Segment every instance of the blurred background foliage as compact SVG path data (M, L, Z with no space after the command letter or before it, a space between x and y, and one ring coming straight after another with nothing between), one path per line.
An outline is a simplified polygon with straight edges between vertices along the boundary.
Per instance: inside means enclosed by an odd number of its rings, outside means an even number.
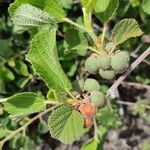
M29 44L32 38L37 32L37 30L33 29L24 33L19 35L13 32L13 27L8 12L8 8L10 4L14 0L0 0L0 98L7 97L19 92L30 91L39 92L39 91L45 95L48 90L44 83L40 79L38 76L36 76L30 64L25 59L25 55L29 49ZM129 51L131 58L132 63L150 44L150 0L120 0L120 4L116 14L113 20L109 24L109 29L107 34L109 34L111 30L118 21L125 18L133 18L137 20L141 28L144 32L144 35L140 38L132 38L128 40L123 44L120 45L120 49L123 49ZM85 56L89 53L83 50L82 54L77 51L70 50L64 39L64 34L67 29L71 26L62 22L58 27L57 37L57 41L58 53L62 67L72 82L79 79L83 79L88 76L83 67L84 65ZM8 145L6 145L5 149L20 149L20 148L29 150L30 149L36 149L38 145L42 144L48 149L54 149L59 145L58 141L55 141L49 137L49 135L47 132L47 127L44 122L45 119L41 119L40 124L34 123L31 131L29 126L28 137L25 133L17 135ZM128 76L127 81L137 83L134 85L147 85L149 88L150 80L150 57L145 60ZM25 123L28 119L27 117L20 121L14 119L13 121L10 120L7 113L2 111L4 110L3 109L0 103L0 139L6 136L11 130L15 129ZM145 105L145 100L148 99L150 103L150 92L146 96L145 91L136 92L138 91L133 89L132 90L127 85L119 87L120 97L126 101L137 102L136 106L141 105L141 100ZM83 24L83 22L81 6L78 0L61 0L63 7L67 13L67 16L78 23ZM115 114L114 117L110 116L111 117L107 116L108 120L104 120L104 124L101 132L105 135L106 128L109 128L109 126L104 126L111 124L116 128L118 124ZM139 115L146 118L146 120L150 120L150 116L147 112L147 106L142 109L136 109L137 107L132 110L132 114L136 116ZM95 31L97 34L102 32L102 25L100 21L93 15L93 24ZM100 80L101 86L101 90L105 93L111 84ZM149 150L150 147L147 148L147 141L143 143L144 150ZM79 142L75 144L81 146L84 140L81 143ZM50 142L52 144L44 144ZM46 26L42 28L48 28ZM109 115L108 113L105 114Z

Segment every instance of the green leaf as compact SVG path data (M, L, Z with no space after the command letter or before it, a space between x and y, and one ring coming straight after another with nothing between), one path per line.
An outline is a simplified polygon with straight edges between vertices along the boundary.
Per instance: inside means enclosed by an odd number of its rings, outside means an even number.
M66 17L66 15L64 11L61 6L61 3L57 0L16 0L15 2L11 4L9 8L9 12L12 18L13 16L15 11L19 6L23 4L27 4L27 3L39 8L46 11L48 14L53 16L58 20L60 20Z
M143 11L149 15L150 15L150 0L143 0L142 7Z
M46 104L44 98L37 95L37 94L30 92L25 92L23 93L17 94L9 98L8 98L6 102L4 102L4 108L10 115L10 117L16 117L24 115L31 114L37 112L39 112L45 109L46 108Z
M0 71L0 79L1 79L6 82L7 82L11 81L15 79L15 77L11 70L7 69L5 66L1 66Z
M137 24L136 20L132 19L125 19L116 24L113 30L113 41L115 45L121 44L122 43L128 39L132 37L136 37L142 35L143 33L141 29L139 27L138 22Z
M107 23L111 20L115 13L119 5L119 0L110 0L109 4L106 9L105 11L99 13L95 13L97 17L103 24Z
M93 139L90 139L90 140L83 144L81 148L81 150L97 150L98 143L99 142Z
M77 140L83 135L84 131L83 124L84 124L84 120L80 113L72 108L68 106L64 105L59 107L55 110L54 110L50 116L48 121L50 132L53 138L55 138L66 144L72 143L73 142Z
M69 45L69 47L73 50L75 50L76 49L78 54L80 55L84 55L85 54L87 50L88 44L87 40L83 33L84 32L82 32L75 28L71 28L67 30L65 35L65 39L66 41Z
M60 0L47 0L47 2L45 4L44 10L46 11L57 19L61 21L63 19L66 17L66 13L65 12L62 8L62 6Z
M55 18L51 16L47 13L38 8L33 6L29 4L22 4L22 5L18 7L14 13L14 16L12 18L14 25L14 31L18 33L21 33L33 27L34 27L47 24L56 22Z
M33 67L39 76L45 81L49 88L52 87L54 90L59 91L64 91L72 89L71 84L64 73L59 62L56 47L56 31L57 30L53 29L48 33L49 32L42 32L38 33L32 41L30 50L28 56L27 54L27 59L32 63Z
M94 7L94 9L95 13L99 13L105 11L109 4L109 2L112 0L95 0Z
M61 0L61 1L63 8L70 9L71 9L73 2L73 0Z
M0 139L1 139L8 135L8 130L5 128L0 127Z
M111 112L109 107L106 107L102 109L99 111L97 118L98 116L99 122L99 123L108 128L113 128L118 127L119 124L120 126L119 114L118 116L117 108L116 108L112 111Z

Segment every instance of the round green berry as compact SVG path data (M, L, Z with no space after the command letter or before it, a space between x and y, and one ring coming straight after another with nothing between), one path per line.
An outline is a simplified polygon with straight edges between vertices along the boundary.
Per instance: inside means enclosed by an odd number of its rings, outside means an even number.
M109 80L114 78L115 76L115 71L113 70L107 70L99 69L99 73L102 78Z
M104 94L98 91L94 91L92 92L91 93L91 103L96 106L99 107L104 107L106 105L106 101L105 96Z
M107 69L111 68L110 67L110 57L109 59L108 55L103 55L99 56L96 60L96 63L98 68Z
M96 58L91 56L87 58L85 62L85 66L86 70L90 72L91 73L95 73L98 69L96 63Z
M100 89L100 85L99 84L95 79L89 78L90 79L86 79L85 84L85 89L90 92L95 91L99 91Z
M114 48L114 46L113 42L108 42L105 47L106 51L109 52Z
M116 71L117 72L121 72L127 68L129 64L129 54L127 52L123 51L120 51L118 52L114 55L111 57L111 63L112 69Z

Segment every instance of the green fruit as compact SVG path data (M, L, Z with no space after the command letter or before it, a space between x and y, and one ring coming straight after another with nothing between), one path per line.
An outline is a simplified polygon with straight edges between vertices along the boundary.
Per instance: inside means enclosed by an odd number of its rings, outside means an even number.
M100 86L98 82L94 79L90 78L91 79L86 79L85 84L85 89L90 92L95 91L99 91L100 90Z
M90 72L91 73L95 73L98 69L96 63L96 58L91 56L90 57L86 59L85 64L85 66L86 70Z
M108 55L103 55L99 56L96 60L96 63L98 68L107 69L111 68L110 67L110 57L109 59Z
M105 48L107 52L110 52L114 47L114 46L113 42L110 42L106 44Z
M103 93L97 91L93 91L92 93L91 91L91 103L96 106L99 107L104 107L106 105L106 101L105 96Z
M102 78L109 80L114 78L115 76L115 71L113 70L107 70L99 69L99 73Z
M112 69L116 71L117 72L121 72L127 68L129 64L129 54L127 52L123 51L120 51L118 52L114 55L111 57L111 63Z

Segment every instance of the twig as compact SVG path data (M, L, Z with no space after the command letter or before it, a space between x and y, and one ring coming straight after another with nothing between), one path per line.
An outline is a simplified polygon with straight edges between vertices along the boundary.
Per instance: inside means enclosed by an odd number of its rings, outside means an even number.
M128 82L122 81L121 85L127 86L125 85L129 86L133 86L139 89L144 88L148 90L150 90L150 86L148 85L138 83L134 82Z
M119 104L135 107L133 106L138 106L138 104L136 103L129 102L121 101L117 101L115 102ZM146 107L144 108L150 109L150 106L149 105L145 105L147 106L140 104L141 107L144 106Z
M22 131L26 129L26 127L27 127L33 122L42 116L49 112L53 110L57 107L59 106L57 105L52 107L51 107L40 113L31 119L25 124L21 127L14 131L9 135L7 137L0 141L0 148L3 147L4 143L11 139L12 138L17 134Z
M140 55L131 65L124 74L120 76L116 82L111 86L107 92L107 96L111 96L113 98L117 97L116 96L115 92L117 87L118 87L125 78L138 66L150 53L150 47L144 52L142 52L144 53Z

